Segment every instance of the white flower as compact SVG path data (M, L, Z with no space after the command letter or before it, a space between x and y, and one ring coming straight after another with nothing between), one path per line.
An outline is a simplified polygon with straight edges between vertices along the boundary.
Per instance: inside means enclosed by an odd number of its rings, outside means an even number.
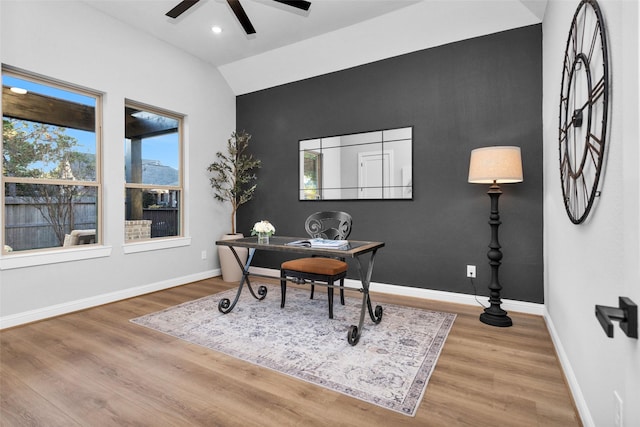
M255 223L255 224L251 232L251 235L262 234L266 234L270 236L275 233L275 228L270 222L266 220L262 220L262 221Z

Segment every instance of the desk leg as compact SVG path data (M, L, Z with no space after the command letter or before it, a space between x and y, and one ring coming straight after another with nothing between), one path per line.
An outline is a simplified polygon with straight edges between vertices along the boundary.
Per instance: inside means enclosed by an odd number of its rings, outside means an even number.
M375 257L377 250L374 250L371 254L366 274L364 274L364 271L360 257L356 258L359 273L361 278L362 286L361 292L363 293L363 297L359 322L359 326L352 325L350 326L347 337L348 341L352 346L357 344L361 335L364 321L365 311L367 309L373 322L376 324L380 323L383 313L383 306L377 305L374 312L372 308L369 292L369 288Z
M234 247L229 247L240 267L243 271L243 275L233 302L231 302L228 298L224 298L219 302L218 307L219 311L226 314L233 310L238 301L242 291L245 281L250 292L253 297L259 300L263 300L266 296L267 292L267 287L260 285L257 290L257 296L252 287L249 278L249 270L255 251L254 247L249 249L249 258L244 266Z

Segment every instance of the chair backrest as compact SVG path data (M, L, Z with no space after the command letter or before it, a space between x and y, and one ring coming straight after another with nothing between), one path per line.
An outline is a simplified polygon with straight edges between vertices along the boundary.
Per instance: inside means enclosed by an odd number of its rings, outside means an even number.
M317 212L309 216L305 222L305 228L308 234L313 238L321 238L335 240L343 240L347 239L351 231L352 225L352 219L351 215L345 212L335 211L325 211L323 212Z

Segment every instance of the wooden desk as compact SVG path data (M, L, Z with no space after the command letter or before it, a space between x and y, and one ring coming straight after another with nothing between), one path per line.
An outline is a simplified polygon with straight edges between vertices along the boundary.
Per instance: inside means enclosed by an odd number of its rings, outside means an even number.
M287 243L306 238L294 237L271 236L268 244L261 244L257 242L257 237L249 237L233 240L224 240L216 241L216 245L229 247L243 272L243 275L233 302L226 298L222 299L218 305L219 311L225 314L233 310L241 294L245 281L252 296L259 300L265 299L268 289L264 286L259 286L256 294L251 285L249 276L272 277L248 272L256 250L296 253L304 257L316 255L333 257L352 258L356 260L362 286L358 290L363 294L360 317L358 325L351 325L347 336L348 342L352 345L356 345L361 335L366 309L369 313L370 317L374 323L378 323L382 320L383 309L379 304L373 310L369 294L369 287L376 253L378 249L384 246L384 242L374 242L349 240L349 245L347 249L332 249L292 246ZM247 262L243 264L233 247L240 247L249 248L249 254ZM363 257L369 253L369 260L366 270L363 264Z

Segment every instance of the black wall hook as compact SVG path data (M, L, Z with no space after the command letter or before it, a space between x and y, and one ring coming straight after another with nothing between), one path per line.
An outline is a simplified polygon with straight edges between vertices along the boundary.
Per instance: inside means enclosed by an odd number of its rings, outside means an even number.
M620 328L624 331L627 336L631 338L638 338L638 308L636 304L627 297L619 297L619 308L595 305L595 314L608 337L613 338L614 334L612 320L619 321Z

